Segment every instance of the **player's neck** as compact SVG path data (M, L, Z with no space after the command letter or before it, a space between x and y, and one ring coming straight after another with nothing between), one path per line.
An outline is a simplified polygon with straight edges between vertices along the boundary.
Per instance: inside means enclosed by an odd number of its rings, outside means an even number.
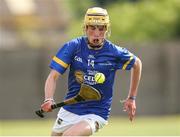
M99 45L95 46L90 44L88 44L88 48L91 49L98 50L102 48L103 46L104 45Z

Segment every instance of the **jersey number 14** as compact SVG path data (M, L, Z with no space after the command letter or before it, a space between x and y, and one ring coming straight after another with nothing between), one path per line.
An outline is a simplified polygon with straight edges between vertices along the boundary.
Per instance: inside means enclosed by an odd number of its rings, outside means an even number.
M94 60L92 60L88 59L88 66L92 66L94 69Z

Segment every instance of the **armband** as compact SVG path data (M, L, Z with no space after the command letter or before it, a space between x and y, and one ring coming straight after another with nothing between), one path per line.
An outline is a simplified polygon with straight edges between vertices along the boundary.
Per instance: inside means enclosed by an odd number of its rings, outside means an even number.
M50 101L54 102L54 99L52 98L48 98L43 101L45 102Z
M127 99L135 100L136 98L136 96L131 96Z

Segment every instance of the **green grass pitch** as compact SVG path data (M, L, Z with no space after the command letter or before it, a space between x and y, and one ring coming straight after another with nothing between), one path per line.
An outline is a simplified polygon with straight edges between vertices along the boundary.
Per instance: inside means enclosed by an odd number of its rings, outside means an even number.
M94 136L180 136L180 115L176 116L168 116L140 117L140 116L136 118L134 122L130 122L127 117L119 117L111 116L109 120L109 124L107 125L97 133L94 134ZM37 119L33 120L0 120L0 136L46 136L50 135L51 129L53 125L54 121L55 120L49 119Z

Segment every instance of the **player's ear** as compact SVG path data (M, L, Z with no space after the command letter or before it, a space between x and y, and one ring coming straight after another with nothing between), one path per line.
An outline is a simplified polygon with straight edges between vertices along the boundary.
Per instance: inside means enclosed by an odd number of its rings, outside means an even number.
M87 25L85 25L85 29L84 27L85 31L87 30L89 26Z

